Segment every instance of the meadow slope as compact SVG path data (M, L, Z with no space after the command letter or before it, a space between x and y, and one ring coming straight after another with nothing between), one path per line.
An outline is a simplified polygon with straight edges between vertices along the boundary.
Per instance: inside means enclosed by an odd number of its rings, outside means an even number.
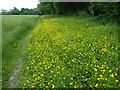
M26 60L24 60L24 65L21 71L23 75L22 81L20 85L20 87L29 88L81 88L85 87L110 88L117 88L120 86L119 82L118 71L119 66L118 65L119 61L118 60L118 27L116 24L108 23L101 23L94 18L74 17L57 17L45 16L41 16L43 23L39 24L33 31L30 36L30 38L28 42L27 49L28 51Z

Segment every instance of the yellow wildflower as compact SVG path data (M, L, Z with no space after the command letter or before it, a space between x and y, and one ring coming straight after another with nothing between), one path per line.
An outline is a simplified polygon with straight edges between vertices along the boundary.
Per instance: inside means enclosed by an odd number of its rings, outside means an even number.
M114 77L114 74L111 74L113 75L109 75L112 77Z
M98 87L98 84L96 84L95 87Z
M73 78L70 79L73 80Z
M103 75L98 75L101 77L103 77Z
M73 83L70 83L70 85L73 85Z
M119 80L116 80L117 83Z
M52 88L55 88L55 85L52 85Z

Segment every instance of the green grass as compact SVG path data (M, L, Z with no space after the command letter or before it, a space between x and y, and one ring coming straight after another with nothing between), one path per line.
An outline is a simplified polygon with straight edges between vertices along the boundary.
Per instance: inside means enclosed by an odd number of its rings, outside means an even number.
M17 59L21 56L22 56L22 49L19 47L17 46L20 44L20 40L24 38L25 38L28 33L29 32L33 30L37 23L37 19L40 17L32 15L31 16L29 15L19 15L21 16L15 15L3 15L2 18L2 68L3 72L2 77L3 75L2 80L2 86L3 88L7 88L9 85L8 81L10 77L12 74L13 70L16 65L17 61L18 63Z
M2 87L2 16L0 14L0 90Z
M117 24L110 22L106 23L105 20L98 21L95 17L88 17L80 16L82 17L74 16L68 16L44 15L39 17L35 16L3 16L3 31L2 35L3 39L2 48L3 63L2 67L3 71L3 88L9 87L8 83L9 77L10 77L14 67L16 66L16 59L20 57L25 57L23 60L23 66L20 74L21 76L18 87L31 88L83 88L88 87L107 88L111 87L112 88L117 88L120 86L119 82L118 69L119 69L118 62L119 64L118 55L118 34L119 28ZM23 47L18 47L23 41L24 43L24 38L28 36L29 34L29 38L27 46ZM25 51L26 53L21 54ZM25 47L27 49L26 52Z
M29 88L83 88L87 87L108 88L117 88L120 86L119 82L118 69L119 68L118 63L119 63L118 56L118 32L119 28L117 24L113 24L112 22L106 23L103 24L103 21L97 21L96 18L86 17L88 18L82 17L75 17L71 16L62 17L64 16L59 17L53 16L41 16L43 23L38 25L33 31L30 36L30 39L27 47L28 49L28 57L21 71L23 74L23 79L22 77L21 81L25 82L20 84L20 87Z

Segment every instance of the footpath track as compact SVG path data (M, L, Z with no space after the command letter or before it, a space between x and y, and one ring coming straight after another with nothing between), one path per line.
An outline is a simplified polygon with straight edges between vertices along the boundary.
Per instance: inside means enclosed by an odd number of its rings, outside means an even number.
M17 56L16 66L13 71L11 77L9 79L9 88L17 88L17 87L19 83L20 77L21 79L20 71L22 67L23 63L23 59L25 58L24 54L26 53L26 49L27 43L29 39L29 36L31 32L32 31L28 32L28 35L27 33L26 37L19 41L19 43L17 47L19 51L16 53L18 57Z

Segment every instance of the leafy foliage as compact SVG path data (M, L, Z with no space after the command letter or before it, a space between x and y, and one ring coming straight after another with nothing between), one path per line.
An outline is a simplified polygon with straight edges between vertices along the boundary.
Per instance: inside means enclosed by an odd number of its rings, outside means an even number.
M85 11L87 13L92 15L90 16L93 16L106 17L110 19L113 18L111 19L116 19L118 22L120 20L119 15L120 14L119 11L120 6L119 2L107 2L109 3L101 2L102 3L98 2L40 2L40 4L38 4L38 7L39 9L42 14L67 14L72 15L81 11ZM119 20L118 19L119 17Z
M8 14L13 15L19 15L20 13L20 12L15 6L13 10L12 8L8 13Z
M20 12L20 15L37 15L39 11L38 12L38 8L30 9L26 8L22 8Z

